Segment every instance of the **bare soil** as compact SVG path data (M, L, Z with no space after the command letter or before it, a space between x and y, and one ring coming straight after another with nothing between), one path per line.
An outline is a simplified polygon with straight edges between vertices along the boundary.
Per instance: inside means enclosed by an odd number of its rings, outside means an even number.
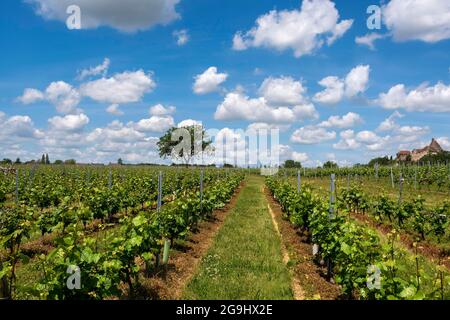
M339 286L326 280L324 270L314 262L314 258L312 254L312 245L308 242L307 237L303 236L291 223L283 218L283 210L273 197L269 190L265 188L264 192L267 198L280 232L283 243L288 252L290 260L289 264L294 274L294 280L301 289L305 299L310 300L316 299L327 300L333 300L340 299L342 294Z

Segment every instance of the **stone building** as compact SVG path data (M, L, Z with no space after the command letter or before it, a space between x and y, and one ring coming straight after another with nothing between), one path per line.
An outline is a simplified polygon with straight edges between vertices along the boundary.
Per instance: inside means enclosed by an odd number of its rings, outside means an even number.
M433 138L430 144L430 145L420 149L415 149L412 151L401 151L397 153L397 160L400 161L411 161L415 162L419 161L425 156L429 154L433 155L438 154L444 151L437 141Z

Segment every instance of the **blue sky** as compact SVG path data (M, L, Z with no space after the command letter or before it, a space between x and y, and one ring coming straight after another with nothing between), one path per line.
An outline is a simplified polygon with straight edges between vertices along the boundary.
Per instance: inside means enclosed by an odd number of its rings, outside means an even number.
M447 0L393 0L380 3L383 21L381 30L368 30L366 23L368 6L377 1L279 0L165 0L97 1L95 5L86 0L59 1L49 0L7 0L0 3L0 39L2 46L0 65L0 123L2 127L0 157L32 159L47 151L52 158L75 158L80 161L109 162L121 157L128 162L158 162L155 142L165 129L188 119L202 122L206 128L246 129L249 125L281 128L282 159L292 158L312 166L331 159L343 165L367 161L373 157L422 146L435 136L445 149L450 149L450 18L450 5ZM75 3L81 8L81 30L69 30L66 25L66 7ZM370 46L370 34L381 37ZM91 74L81 79L82 70L92 70ZM434 23L422 23L420 18L425 16ZM177 43L180 32L188 39ZM328 88L318 83L327 78ZM333 32L339 32L332 41Z

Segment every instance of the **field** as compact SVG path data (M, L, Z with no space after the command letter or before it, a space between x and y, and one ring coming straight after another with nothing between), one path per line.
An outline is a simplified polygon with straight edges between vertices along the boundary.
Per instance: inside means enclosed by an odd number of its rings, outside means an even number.
M280 170L276 176L262 177L256 169L193 168L189 167L20 165L15 174L0 175L0 297L4 299L95 300L136 299L232 299L276 300L347 299L450 299L450 186L448 182L448 166L425 167Z

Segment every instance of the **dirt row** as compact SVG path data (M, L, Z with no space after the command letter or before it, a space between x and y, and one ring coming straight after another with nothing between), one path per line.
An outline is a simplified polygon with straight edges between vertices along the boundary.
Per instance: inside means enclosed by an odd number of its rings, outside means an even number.
M156 270L152 276L142 279L141 286L140 299L166 300L176 300L181 299L185 287L189 282L195 273L202 258L206 254L212 243L217 233L223 224L231 208L234 207L241 190L245 187L245 182L242 182L235 192L230 202L223 208L214 211L211 219L203 221L199 224L196 232L191 233L187 240L181 245L176 246L172 252L168 264L162 268Z
M283 218L283 211L268 189L264 187L264 192L269 203L270 208L273 214L281 235L282 242L288 253L290 260L288 264L292 272L294 279L302 289L305 300L334 300L342 298L341 291L339 286L326 280L325 269L315 263L312 252L312 244L308 242L307 238L300 234L298 230L288 221Z
M413 235L400 231L396 229L399 234L401 243L408 249L412 252L415 250L414 243L418 244L417 245L417 249L418 253L435 263L439 263L445 266L450 269L450 257L447 252L445 252L441 249L434 245L425 241L417 241ZM395 227L388 225L384 224L375 222L370 216L365 215L361 213L356 213L354 212L349 215L358 221L363 223L368 226L376 230L384 235L391 234Z

